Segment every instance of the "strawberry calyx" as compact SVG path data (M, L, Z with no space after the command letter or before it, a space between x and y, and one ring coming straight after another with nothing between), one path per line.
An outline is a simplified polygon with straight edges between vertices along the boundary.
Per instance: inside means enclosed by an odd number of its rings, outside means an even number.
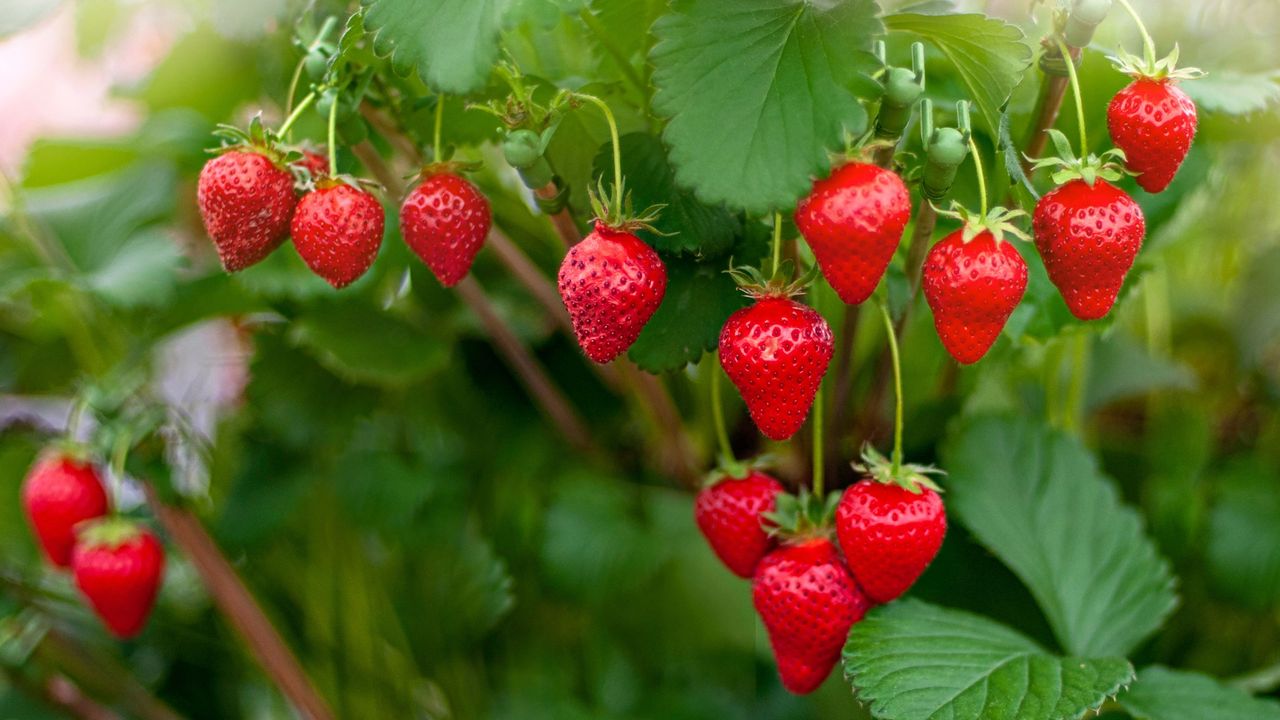
M1075 155L1066 136L1056 129L1047 129L1048 133L1059 156L1037 159L1028 157L1034 170L1046 168L1056 168L1050 176L1055 183L1061 185L1076 179L1084 180L1091 188L1099 178L1112 182L1118 181L1126 175L1134 175L1125 166L1126 156L1123 150L1116 148L1108 150L1100 155L1090 154L1085 157L1079 157Z
M335 176L327 176L315 181L314 186L315 190L322 190L332 188L341 185L346 185L363 192L382 191L383 187L378 183L372 180L365 178L361 178L346 174L340 174Z
M817 538L830 538L833 532L835 512L840 500L840 493L832 492L824 498L811 494L808 489L802 487L797 494L783 493L777 496L775 510L760 516L773 525L769 529L769 534L784 541L796 543Z
M625 187L625 178L612 195L605 192L603 176L598 180L597 187L588 191L589 199L594 215L593 222L615 232L633 233L639 229L664 237L672 235L658 230L653 224L660 216L661 210L665 208L666 204L654 204L637 213L634 209L631 196ZM608 199L611 197L623 199L621 201Z
M263 155L269 159L278 167L286 170L289 164L302 158L302 151L296 148L283 146L276 134L263 125L260 114L253 117L247 130L227 124L219 124L213 132L215 136L220 138L222 143L218 148L210 148L207 152L217 155L235 151L255 152Z
M1027 215L1024 211L1016 209L1008 209L1001 206L992 207L984 213L974 213L954 200L949 211L933 207L939 215L958 220L963 224L962 240L965 244L984 233L990 233L997 243L1004 242L1006 234L1023 241L1031 241L1030 236L1011 220Z
M475 161L446 160L425 164L411 179L422 181L436 175L445 174L459 175L476 171L483 167L483 163Z
M731 267L724 272L730 275L743 293L752 299L773 298L790 298L804 293L806 289L816 278L821 270L817 265L811 266L799 278L794 278L794 263L790 260L786 260L781 263L770 277L766 278L760 269L752 266Z
M83 522L76 526L76 535L78 544L90 549L102 547L109 549L117 548L142 534L143 530L139 524L131 520L116 516L109 516Z
M61 437L51 442L41 453L41 458L58 458L70 461L80 465L90 465L94 456L91 447L85 443L70 437Z
M711 487L724 480L742 480L748 478L753 472L769 470L775 464L773 456L766 454L747 460L738 460L721 456L718 461L717 467L707 473L703 480L703 487Z
M1181 80L1192 80L1204 77L1207 73L1201 69L1192 67L1177 68L1180 50L1176 43L1173 49L1165 58L1156 59L1153 51L1149 47L1142 58L1121 49L1111 61L1117 70L1134 78L1166 83L1175 83Z
M864 474L872 480L883 484L899 486L914 494L920 494L923 487L938 492L943 492L930 476L945 474L941 469L931 465L903 464L896 468L891 461L868 444L864 446L862 453L862 463L852 463L855 470Z

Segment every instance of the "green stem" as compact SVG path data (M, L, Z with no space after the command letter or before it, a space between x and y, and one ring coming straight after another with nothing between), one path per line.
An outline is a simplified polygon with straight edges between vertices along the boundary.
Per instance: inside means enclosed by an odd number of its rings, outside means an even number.
M317 95L316 91L311 91L288 116L277 131L277 135L282 137L287 135L292 127L296 122L304 111L316 100Z
M622 192L622 172L620 156L620 141L618 129L614 115L606 103L599 98L589 94L575 93L575 97L595 104L602 112L607 122L610 132L613 155L614 176L613 205L615 212L621 212L623 199Z
M1080 332L1074 339L1072 350L1072 358L1071 377L1068 391L1063 428L1073 433L1078 430L1080 417L1082 416L1089 335Z
M895 399L895 419L894 442L891 460L892 464L892 473L895 478L899 475L903 462L904 406L900 358L894 326L886 302L882 299L878 299L878 303L886 333L890 351L894 377Z
M336 120L337 110L340 100L335 89L335 95L331 104L328 119L328 145L327 149L328 153L329 175L331 178L337 176L336 145Z
M716 436L722 461L728 463L735 462L723 413L719 373L715 363L710 363L711 400L713 419Z
M824 497L824 469L825 471L823 430L824 418L824 392L820 383L811 412L813 425L812 476L811 491L814 497L820 499Z
M306 49L296 65L290 82L285 109L286 117L292 113L294 99L305 65L307 57L323 43L336 24L337 16L330 16L325 21L314 40Z
M1144 47L1144 55L1148 65L1154 65L1155 61L1155 48L1153 40L1140 17L1128 0L1117 0L1132 18L1139 29L1142 36Z
M432 151L434 163L439 163L441 159L441 151L443 111L445 95L441 92L438 97L435 113Z
M780 212L775 212L773 219L772 254L772 258L771 277L777 274L780 265L782 240L782 221Z
M1070 50L1061 38L1057 37L1055 41L1064 58L1075 102L1080 141L1079 151L1082 158L1088 154L1088 136L1086 128L1082 95L1076 70Z
M980 205L981 215L985 218L988 208L988 199L985 178L985 174L981 157L974 137L971 132L968 139L970 150L974 163L980 195Z
M1059 340L1049 344L1046 348L1044 359L1044 363L1046 375L1045 382L1045 412L1047 421L1051 427L1060 427L1061 383L1060 379L1065 340Z

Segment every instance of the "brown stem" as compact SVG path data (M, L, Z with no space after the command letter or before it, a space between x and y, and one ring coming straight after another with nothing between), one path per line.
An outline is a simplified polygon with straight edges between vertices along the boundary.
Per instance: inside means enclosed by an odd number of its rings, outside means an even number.
M396 128L395 124L384 112L367 102L363 102L360 106L360 112L379 134L386 138L396 150L417 165L421 166L425 161L417 145L403 133Z
M246 644L262 668L302 717L312 720L331 720L335 717L325 701L316 690L295 657L234 569L196 517L186 510L167 504L161 500L152 487L144 484L148 502L154 514L174 543L181 548L197 571L214 602Z
M365 140L352 147L352 151L365 167L373 174L375 179L384 187L389 195L395 198L399 198L403 196L405 189L405 183L397 174L393 172L372 144Z
M572 334L572 323L557 289L535 264L519 248L512 240L499 230L492 229L487 239L486 245L561 329Z
M663 471L679 479L690 488L696 488L701 480L700 462L686 432L678 409L660 378L643 371L629 361L618 362L618 367L633 385L642 405L649 416L658 436L659 464Z
M36 648L37 656L69 677L80 688L96 697L102 698L127 710L130 716L142 720L182 720L182 716L156 697L131 674L129 670L104 653L82 645L55 628L49 628Z
M900 325L905 323L905 319L910 310L920 286L923 265L937 221L937 215L932 203L923 200L918 209L911 239L909 244L906 269L908 281L908 293L909 301L899 322ZM900 330L897 336L901 337Z
M1055 125L1070 79L1065 75L1050 74L1046 73L1042 85L1030 126L1024 139L1024 151L1022 161L1024 173L1031 175L1033 160L1043 155L1048 139L1046 131ZM1054 43L1045 43L1045 58L1060 58L1061 54ZM1073 62L1080 57L1082 51L1078 48L1069 48Z
M571 247L581 240L581 234L567 206L549 217L566 247ZM536 196L543 199L552 199L560 192L554 183L550 183L535 191Z

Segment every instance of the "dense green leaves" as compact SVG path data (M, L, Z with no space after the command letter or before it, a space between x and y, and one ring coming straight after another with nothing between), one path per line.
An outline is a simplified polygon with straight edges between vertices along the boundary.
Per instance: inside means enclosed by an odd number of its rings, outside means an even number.
M705 201L726 203L756 213L788 208L808 189L811 179L829 171L827 151L842 145L846 132L859 133L868 119L857 97L873 97L879 90L866 76L869 57L861 53L882 30L874 0L852 0L836 3L813 3L790 0L680 0L653 27L658 40L651 53L657 90L652 102L656 111L670 119L664 134L680 184L694 188Z
M986 418L973 421L953 438L944 456L944 467L949 471L949 507L978 539L1012 569L1034 594L1063 648L1072 654L1089 657L1127 654L1161 624L1174 605L1173 578L1151 541L1144 536L1138 513L1120 504L1114 487L1099 472L1091 455L1074 439L1032 423L1014 419Z
M677 260L667 262L668 286L662 303L629 351L628 357L643 369L655 373L675 370L698 360L704 351L715 349L722 326L733 311L745 305L747 301L722 266L716 263L698 263Z
M379 51L390 52L392 61L397 67L416 70L420 78L432 88L449 93L466 93L483 86L498 55L498 37L508 3L504 0L364 0L366 27L374 33Z
M1141 669L1131 689L1119 697L1120 704L1137 720L1280 720L1280 704L1273 700L1257 699L1240 690L1226 686L1207 676L1193 672L1177 671L1158 666Z
M844 654L845 673L861 700L869 703L874 716L888 720L1072 720L1097 707L1133 679L1133 669L1123 657L1091 659L1053 656L1013 629L982 617L913 600L903 600L875 609L852 629Z

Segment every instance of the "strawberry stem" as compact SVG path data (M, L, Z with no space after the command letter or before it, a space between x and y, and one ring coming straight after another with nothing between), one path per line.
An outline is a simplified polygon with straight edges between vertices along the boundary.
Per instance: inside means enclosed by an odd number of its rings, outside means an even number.
M336 124L337 110L340 99L335 89L333 101L330 106L328 121L328 155L329 175L331 178L337 176L336 149Z
M780 266L782 238L781 237L781 214L775 211L773 219L772 252L772 258L771 277L776 275Z
M1066 406L1064 410L1063 427L1067 432L1074 434L1078 431L1079 420L1082 413L1084 390L1088 356L1088 335L1082 332L1073 339L1071 365L1071 376L1067 392Z
M824 497L824 472L825 468L823 428L824 422L824 392L821 384L819 384L811 411L812 415L812 430L813 434L812 443L812 481L811 485L813 496L820 498Z
M974 160L978 186L980 194L980 205L981 217L986 217L988 209L988 200L983 163L976 142L972 133L970 133L968 139L971 154Z
M1070 60L1069 49L1061 37L1054 37L1059 50L1067 60L1066 65L1075 102L1080 142L1079 150L1081 158L1088 154L1088 139L1082 95L1074 62Z
M311 91L288 116L282 124L277 132L277 136L282 137L286 136L304 111L316 100L316 91Z
M904 423L904 407L900 359L895 330L887 305L883 298L878 298L878 305L885 328L892 361L895 395L895 418L894 443L891 460L892 464L892 476L897 477L901 470L903 461L903 451L902 447ZM975 160L980 168L981 164L977 159L975 148Z
M1156 61L1156 53L1154 43L1144 24L1139 15L1128 0L1118 0L1137 25L1142 37L1144 46L1144 56L1147 63L1148 67L1154 66Z
M286 100L285 111L286 117L292 113L294 99L308 56L318 48L327 38L329 34L336 25L337 16L328 16L313 41L306 49L298 61L291 79ZM286 137L287 141L292 137Z
M717 369L718 362L710 364L711 401L713 420L716 436L722 462L729 464L736 463L732 450L723 413L719 373Z
M573 93L575 98L595 104L602 112L607 122L610 132L613 156L614 181L613 194L613 207L618 208L623 207L622 171L620 157L620 142L618 128L613 114L607 104L599 98L592 95L581 93Z
M432 149L433 163L439 163L441 160L441 149L442 131L443 111L445 96L444 92L438 95L435 111Z

